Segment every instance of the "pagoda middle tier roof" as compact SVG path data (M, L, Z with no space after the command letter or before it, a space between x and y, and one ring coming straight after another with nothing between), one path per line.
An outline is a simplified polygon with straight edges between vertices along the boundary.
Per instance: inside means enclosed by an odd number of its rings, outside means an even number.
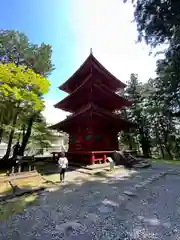
M56 108L59 108L63 110L71 112L75 112L84 105L88 104L88 102L93 102L97 104L97 105L110 111L111 111L122 108L124 106L130 106L131 102L113 92L107 87L101 84L101 85L94 83L94 78L92 74L89 74L89 75L86 79L83 84L78 87L74 92L66 97L55 105Z
M77 124L80 125L85 123L86 125L86 120L91 118L93 120L94 117L98 118L100 123L104 122L108 122L112 123L112 126L118 130L121 130L129 128L134 127L134 124L131 122L121 118L119 115L113 114L108 111L105 110L92 103L90 103L81 109L76 113L69 116L64 120L50 127L52 129L61 130L65 132L71 132L73 128L77 127Z
M113 91L117 91L117 90L125 87L126 85L109 72L93 55L94 54L90 54L88 57L76 72L65 82L60 86L59 85L59 89L68 93L72 93L79 85L83 83L83 82L86 77L90 72L95 71L106 81L106 85L112 89Z

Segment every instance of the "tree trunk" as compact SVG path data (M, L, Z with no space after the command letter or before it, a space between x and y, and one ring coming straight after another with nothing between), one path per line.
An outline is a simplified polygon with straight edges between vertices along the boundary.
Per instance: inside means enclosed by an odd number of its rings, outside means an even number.
M0 144L2 142L3 132L3 128L0 128Z
M135 139L136 137L136 144L138 152L139 155L141 153L140 149L139 142L137 135L137 133Z
M170 149L168 145L168 133L164 128L163 123L162 125L162 121L160 121L163 132L164 138L164 143L166 151L168 154L171 160L172 158L173 160L173 156Z
M140 127L139 130L140 138L140 142L142 150L144 157L149 158L150 156L150 148L148 140L146 136L145 135L143 127Z
M164 160L165 158L164 149L163 148L161 138L160 138L157 126L155 126L155 129L156 137L158 141L159 147L160 145L161 154Z
M22 155L23 157L25 149L27 145L29 139L31 135L31 132L34 120L34 116L32 116L29 120L27 129L25 134L23 134L22 144L21 145L19 153L21 157Z
M161 151L161 156L162 154L163 159L165 159L165 156L163 147L161 143L159 143Z
M128 129L127 137L128 137L129 150L132 150L133 149L132 138L131 134L130 133L130 129ZM128 118L127 114L126 109L123 109L124 116L127 121L128 119Z
M173 156L171 152L170 148L167 144L166 142L165 144L166 152L167 152L171 160L173 159Z
M149 146L145 143L141 142L143 143L141 145L144 157L149 158L150 156L150 151ZM146 141L145 137L143 141L146 142L144 141Z
M132 135L131 137L130 133L128 133L128 140L129 146L129 150L132 150L133 149L132 142Z
M12 124L12 128L10 133L9 138L8 144L5 156L2 158L5 160L9 159L10 154L11 150L12 142L14 136L15 128L17 120L17 119L19 112L17 107L17 110L16 110Z

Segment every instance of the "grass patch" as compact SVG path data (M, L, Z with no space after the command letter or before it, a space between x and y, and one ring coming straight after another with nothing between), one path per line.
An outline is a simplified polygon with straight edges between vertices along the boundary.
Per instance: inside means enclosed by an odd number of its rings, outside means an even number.
M57 174L51 174L53 175L46 176L41 178L40 176L34 177L30 177L22 179L12 180L11 183L15 186L16 186L20 189L33 189L43 187L49 187L50 183L52 185L53 182L59 181L59 175ZM9 193L12 193L12 189L9 183L10 182L4 182L0 184L0 193L1 195L5 195Z
M41 162L34 162L36 163L32 163L32 165L35 165L38 172L41 172L42 176L30 177L21 179L13 180L10 182L15 186L16 186L21 189L31 189L41 187L49 187L50 183L51 185L54 183L59 182L59 174L57 174L43 175L43 172L45 172L54 167L54 164ZM9 183L7 182L1 182L0 187L0 195L5 195L12 192L12 189ZM6 171L0 170L0 179L2 179L7 176L6 173ZM24 170L28 171L28 167L25 167Z
M156 163L160 163L173 164L177 165L180 164L180 160L172 160L158 159L153 159L152 162Z
M14 199L0 204L0 221L4 221L8 219L11 216L15 214L19 213L23 211L25 207L33 205L37 205L38 203L37 196L36 194L32 194L30 195L25 195L19 198L16 198Z
M0 185L0 195L2 194L5 195L3 194L8 194L12 192L12 188L9 183L10 182L2 182Z
M34 189L32 188L42 187L44 185L44 181L38 176L39 177L29 177L27 178L14 180L12 181L14 185L18 186L20 188L27 188Z
M6 172L0 172L0 177L3 177L7 176Z

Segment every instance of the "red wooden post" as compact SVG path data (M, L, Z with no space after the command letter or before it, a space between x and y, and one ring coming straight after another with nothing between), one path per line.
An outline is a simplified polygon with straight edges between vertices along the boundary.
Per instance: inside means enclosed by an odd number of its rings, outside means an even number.
M105 153L103 156L103 162L106 163L107 157Z
M91 164L94 164L95 162L95 157L94 153L92 153L91 158Z

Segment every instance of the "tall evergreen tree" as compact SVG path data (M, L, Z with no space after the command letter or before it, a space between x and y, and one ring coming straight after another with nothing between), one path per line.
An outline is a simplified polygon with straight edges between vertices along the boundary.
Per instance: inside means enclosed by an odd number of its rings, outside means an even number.
M131 144L136 142L136 145L140 145L143 152L144 156L149 157L151 154L149 134L149 130L148 125L149 125L147 117L144 113L144 109L145 99L143 95L142 94L143 87L141 83L139 82L138 77L136 74L131 74L130 79L130 80L125 91L125 96L130 100L133 102L132 107L126 110L126 118L134 122L137 126L135 131L134 134L128 135L127 136Z

